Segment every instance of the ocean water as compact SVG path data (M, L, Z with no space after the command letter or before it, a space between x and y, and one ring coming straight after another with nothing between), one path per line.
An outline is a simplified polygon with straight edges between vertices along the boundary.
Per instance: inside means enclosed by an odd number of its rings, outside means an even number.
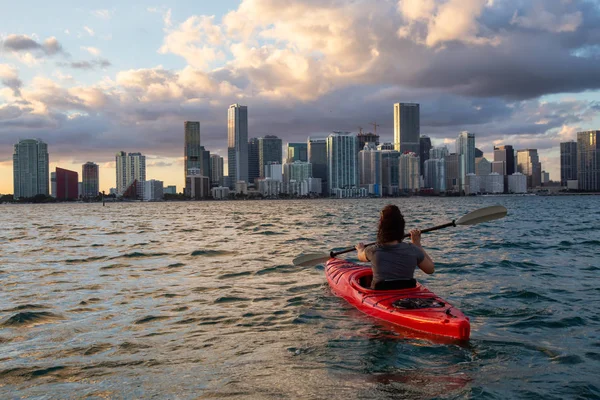
M489 197L469 198L410 198L404 199L155 203L22 205L0 205L0 398L326 398L330 399L445 398L533 399L600 398L600 198L595 196L543 197ZM505 219L470 227L450 228L423 236L423 244L436 263L436 273L430 276L416 272L417 279L472 318L471 340L465 344L448 343L405 333L363 314L329 292L322 266L294 267L291 260L299 254L341 248L374 239L379 209L389 202L401 206L409 227L428 227L452 220L480 207L501 203L509 209Z

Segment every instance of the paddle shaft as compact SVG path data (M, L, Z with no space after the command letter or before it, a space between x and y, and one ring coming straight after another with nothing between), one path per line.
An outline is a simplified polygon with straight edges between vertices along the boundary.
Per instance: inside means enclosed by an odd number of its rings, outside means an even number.
M450 227L455 227L456 225L455 220L452 220L454 221L448 223L433 227L422 230L421 229L421 233L425 233L445 228ZM330 257L333 258L339 255L351 252L356 250L355 247L351 247L353 248L348 248L337 252L331 251L330 253ZM376 244L378 242L374 242L366 244L365 243L365 247L371 246ZM410 237L410 234L406 234L402 237L405 238Z

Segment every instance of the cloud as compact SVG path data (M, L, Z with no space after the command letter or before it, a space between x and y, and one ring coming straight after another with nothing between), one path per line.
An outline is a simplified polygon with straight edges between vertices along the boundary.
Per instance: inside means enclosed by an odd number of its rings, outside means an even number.
M113 13L112 11L105 9L97 9L99 10L94 10L92 11L92 15L103 19L107 19L107 20L111 18Z
M550 32L575 32L583 22L583 16L581 11L577 11L572 13L561 15L556 15L549 11L541 7L541 3L537 3L537 6L528 10L526 15L519 15L516 10L511 20L511 24L517 25L526 28L544 30Z
M55 37L49 37L40 43L32 38L26 35L10 34L0 41L0 46L3 50L13 54L30 54L37 58L44 56L51 56L59 54L67 55L62 46Z
M94 56L99 56L101 52L98 48L92 47L91 46L89 47L81 46L80 48L83 50L87 51L89 53Z
M62 67L67 67L75 69L86 70L102 69L110 67L112 64L107 59L97 58L99 59L88 61L82 61L62 62L56 64Z
M5 86L11 89L14 97L21 97L21 92L20 90L23 84L23 83L19 78L17 69L9 65L5 64L0 64L0 83Z
M94 30L91 28L87 26L84 26L83 29L87 32L89 36L94 36L95 34Z

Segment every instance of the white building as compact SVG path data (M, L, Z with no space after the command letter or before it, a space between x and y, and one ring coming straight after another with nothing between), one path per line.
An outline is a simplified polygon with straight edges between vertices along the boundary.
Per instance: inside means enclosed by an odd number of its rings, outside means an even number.
M56 198L57 196L57 187L56 176L56 172L51 172L50 175L51 187L51 191L50 193L51 197Z
M143 201L153 201L162 200L164 195L163 188L163 181L157 180L152 179L152 180L145 181L144 186L144 194Z
M282 166L280 163L269 163L264 166L264 167L265 178L270 178L281 182L283 181Z
M469 195L476 194L480 193L481 191L480 187L481 179L485 179L485 176L482 177L472 173L466 175L465 195Z
M13 162L13 176L14 198L17 199L22 197L27 198L33 197L39 194L49 195L49 157L47 144L40 140L34 139L28 139L26 140L21 140L14 145Z
M429 154L429 159L442 159L448 155L450 154L448 149L445 145L440 147L434 147L430 149Z
M420 165L420 160L418 155L413 152L406 152L408 153L401 154L399 158L399 190L406 192L414 192L419 190L419 179L420 175L419 171Z
M248 185L246 181L243 181L241 180L236 183L236 194L248 194Z
M458 155L459 167L459 174L460 188L465 191L466 175L470 173L475 173L475 134L463 130L458 136L456 140L456 154Z
M366 197L368 196L368 192L366 188L358 188L354 187L356 188L342 189L338 188L334 189L331 193L332 196L338 198L355 198Z
M282 182L279 180L275 180L271 178L263 178L261 179L257 179L258 185L257 185L259 193L266 197L277 197L282 191Z
M360 187L368 188L369 194L382 196L382 152L376 148L376 146L372 143L367 143L364 147L364 149L360 151L358 157L359 181Z
M425 187L433 189L434 193L438 194L441 192L445 192L446 190L445 160L443 159L429 159L424 162L424 183Z
M307 180L309 193L311 193L317 195L321 195L322 193L322 182L321 178L310 178Z
M481 181L480 186L481 192L486 193L495 194L504 192L504 176L500 174L494 172L486 176L480 176Z
M210 193L210 178L199 174L189 174L186 178L186 195L192 198L198 200L208 198ZM188 172L192 171L193 169L189 169Z
M229 197L230 189L227 187L215 187L211 189L212 197L217 200L226 199Z
M527 193L527 176L526 176L518 172L508 176L508 193Z
M328 166L327 170L328 178L328 189L331 194L334 189L350 189L358 187L357 153L357 140L356 136L348 132L334 132L327 137L327 160Z
M308 162L299 161L295 161L291 163L287 163L283 165L283 179L284 183L289 183L291 180L302 181L312 177L312 164Z
M138 198L143 198L144 188L144 183L146 180L146 161L145 156L140 153L126 153L123 151L116 153L116 188L119 195L122 195L132 184L135 180L137 182L136 189L136 194Z

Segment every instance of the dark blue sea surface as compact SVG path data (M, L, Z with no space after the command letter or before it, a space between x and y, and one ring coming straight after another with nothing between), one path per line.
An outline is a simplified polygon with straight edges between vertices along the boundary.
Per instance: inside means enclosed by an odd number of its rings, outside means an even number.
M199 202L142 204L138 203L26 205L0 205L0 398L332 398L446 398L533 399L600 398L600 196L520 197L491 196L474 198L423 198L356 200ZM436 263L436 273L430 276L417 272L417 279L472 318L471 340L465 345L411 335L363 314L329 292L322 266L294 267L291 260L299 254L341 248L374 239L379 209L389 202L401 206L409 227L423 228L447 222L477 208L497 204L508 207L507 218L471 227L457 227L424 235L423 244Z

